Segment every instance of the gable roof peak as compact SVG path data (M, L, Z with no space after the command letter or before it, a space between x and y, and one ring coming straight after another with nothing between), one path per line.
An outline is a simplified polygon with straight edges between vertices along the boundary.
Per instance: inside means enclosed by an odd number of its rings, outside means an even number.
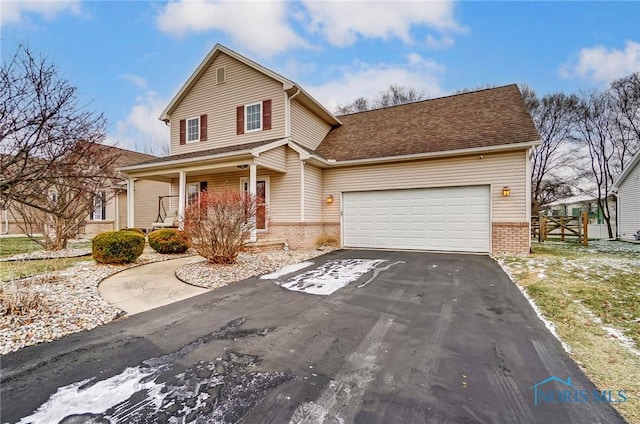
M165 122L169 122L171 114L213 62L220 54L224 54L248 66L282 84L284 91L294 91L299 90L308 100L325 120L332 125L341 125L340 121L320 103L295 82L273 71L221 44L217 43L183 85L167 106L163 111L159 119Z

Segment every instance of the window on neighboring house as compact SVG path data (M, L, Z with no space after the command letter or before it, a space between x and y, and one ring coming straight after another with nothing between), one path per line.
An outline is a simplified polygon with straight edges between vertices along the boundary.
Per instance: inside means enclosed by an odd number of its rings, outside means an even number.
M261 114L262 106L262 101L257 103L251 104L245 106L245 131L248 132L253 131L257 131L262 129L262 112Z
M200 117L193 118L187 119L187 143L192 142L196 142L200 140Z
M56 205L59 197L57 192L55 190L51 189L49 192L49 200L52 205Z
M98 192L94 197L93 206L91 214L91 220L95 221L99 221L106 220L106 201L104 192Z

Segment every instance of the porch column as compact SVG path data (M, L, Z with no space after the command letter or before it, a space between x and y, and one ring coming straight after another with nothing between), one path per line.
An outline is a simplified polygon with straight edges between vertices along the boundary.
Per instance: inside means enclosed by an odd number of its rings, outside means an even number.
M186 171L179 171L179 190L178 209L178 213L179 229L182 230L184 229L184 221L186 198Z
M249 165L249 194L251 199L256 199L257 189L257 165L253 163ZM257 242L256 218L255 213L251 218L251 227L250 242Z
M135 218L134 209L134 179L131 177L128 178L127 193L127 228L135 228L134 216Z

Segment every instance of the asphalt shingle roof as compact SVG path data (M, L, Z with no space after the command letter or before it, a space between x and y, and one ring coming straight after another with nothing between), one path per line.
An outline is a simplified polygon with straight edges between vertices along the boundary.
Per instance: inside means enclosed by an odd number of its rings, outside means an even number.
M248 150L277 141L278 139L272 139L268 140L265 140L249 143L235 145L205 150L191 152L189 153L179 154L156 158L142 162L135 163L135 165L152 164L160 164L164 162L170 162L174 161L208 156L239 151Z
M332 129L316 150L321 156L338 161L398 156L473 148L478 148L537 141L539 136L516 84L434 99L398 106L341 116L342 126Z

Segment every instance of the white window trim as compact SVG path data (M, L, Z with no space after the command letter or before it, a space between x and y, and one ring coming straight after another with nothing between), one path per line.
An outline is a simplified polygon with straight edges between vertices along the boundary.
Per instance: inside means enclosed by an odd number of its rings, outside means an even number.
M244 105L244 127L245 133L250 133L255 132L262 131L263 125L263 103L264 102L260 101L258 102L250 103ZM248 129L248 123L249 125L248 116L248 108L256 105L260 105L260 125L258 128L252 129Z
M93 203L90 217L92 221L105 221L107 217L102 215L102 210L105 209L105 215L106 215L105 193L101 191L94 195ZM95 212L99 209L99 213ZM99 198L99 204L97 201Z
M188 206L192 204L194 204L193 203L189 203L189 194L190 196L189 188L195 186L196 188L196 192L197 198L195 202L194 203L200 201L200 184L201 183L198 182L194 183L190 183L186 184L186 191L185 189L186 196L186 200L185 205Z
M185 127L186 125L185 132L186 130L185 138L185 142L186 144L199 142L200 140L201 127L200 116L196 117L188 118L187 117ZM197 120L198 124L197 139L191 140L189 140L189 121L193 121L191 120Z
M268 232L269 225L270 197L270 175L263 175L265 176L258 175L256 178L256 182L261 181L265 181L265 217L265 229L257 229L256 231L259 233L264 233ZM245 184L248 184L250 178L246 177L242 177L240 180L240 192L245 194Z

